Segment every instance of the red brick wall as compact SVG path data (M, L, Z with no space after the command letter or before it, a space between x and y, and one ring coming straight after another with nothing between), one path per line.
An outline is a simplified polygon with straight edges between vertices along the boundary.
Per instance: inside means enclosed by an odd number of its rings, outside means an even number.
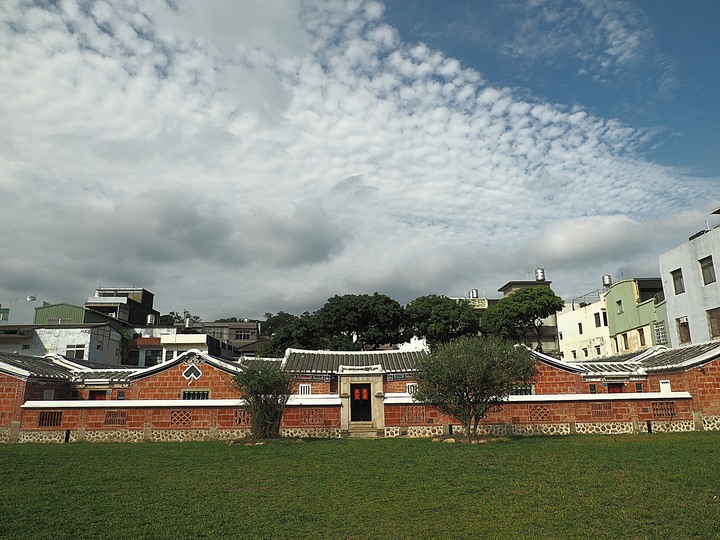
M125 393L125 399L181 399L182 390L210 390L210 399L227 399L240 398L240 392L234 384L232 375L209 364L201 363L197 366L203 374L198 380L187 381L182 374L187 368L188 364L180 364L139 380L134 381Z
M9 426L11 422L20 420L21 411L19 406L24 402L25 382L18 378L0 373L0 426Z
M414 378L410 378L402 380L396 380L390 381L386 380L384 381L383 390L386 393L402 393L406 392L407 384L415 382Z
M582 376L578 374L573 373L539 362L536 365L538 372L534 382L535 394L556 394L587 393L587 388L583 386Z
M294 407L287 407L283 417L282 426L287 428L302 427L331 428L340 427L340 406L319 406L315 407L311 406L296 406Z
M401 427L425 425L435 425L449 423L449 418L433 407L425 405L401 405L385 405L385 425L389 427Z

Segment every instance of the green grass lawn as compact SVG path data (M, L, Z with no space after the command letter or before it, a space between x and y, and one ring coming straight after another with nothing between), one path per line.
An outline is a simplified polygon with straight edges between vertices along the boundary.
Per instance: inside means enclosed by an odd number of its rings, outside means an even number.
M531 437L480 445L435 443L416 439L359 440L311 440L298 445L285 441L250 447L217 443L68 444L17 444L0 446L0 538L54 539L99 538L148 539L293 538L720 538L720 432L609 436Z

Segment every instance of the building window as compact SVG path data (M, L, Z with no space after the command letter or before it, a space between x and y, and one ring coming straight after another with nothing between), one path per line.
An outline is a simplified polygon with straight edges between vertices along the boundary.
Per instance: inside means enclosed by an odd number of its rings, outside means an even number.
M608 393L622 393L624 384L622 383L608 383L607 387L608 389Z
M170 425L178 427L190 427L192 424L192 411L187 409L177 409L170 411Z
M658 321L653 325L655 336L655 342L658 344L663 344L667 343L667 338L666 334L665 321Z
M526 385L516 385L512 386L509 392L509 395L534 395L534 390L533 385L530 384Z
M602 314L603 326L607 327L608 326L608 322L607 313L604 309L602 312Z
M28 344L23 344L22 347L23 350L27 350L30 349L30 345Z
M60 427L62 423L62 419L63 411L40 411L38 419L38 427Z
M182 394L181 399L186 400L209 400L209 390L182 390Z
M642 328L638 329L638 333L640 346L644 346L646 345L646 341L645 337L644 330L645 329Z
M235 333L235 340L244 340L246 341L251 340L251 331L249 330L236 330Z
M45 389L43 393L43 400L47 401L51 401L54 400L54 389Z
M600 327L601 325L601 316L600 312L598 312L594 314L595 325L596 327Z
M627 333L623 333L621 337L622 337L623 343L623 350L628 350L629 348L629 344L628 337Z
M680 294L685 292L684 283L683 277L681 269L677 269L673 271L672 270L671 274L673 281L674 291L676 295Z
M623 313L624 311L623 307L623 303L622 299L620 299L616 301L616 312L618 315Z
M171 350L165 350L165 360L166 362L173 359L174 357L174 352Z
M581 336L583 333L583 327L582 322L579 322L578 325L578 331Z
M312 387L311 384L304 383L300 384L299 383L299 387L298 391L299 395L311 395L312 391Z
M89 399L92 400L106 400L107 396L107 391L105 390L90 390L89 393Z
M589 348L584 348L582 349L583 351L584 357L588 357L589 354L588 349Z
M562 340L563 339L563 335L562 332L559 332L558 334L559 340Z
M691 337L690 333L688 320L686 316L676 319L677 330L680 343L687 343L691 341Z
M418 389L418 384L416 383L407 383L406 388L406 392L411 395L413 395Z
M638 393L643 393L643 387L642 383L635 383L635 392Z
M83 359L84 357L85 348L84 344L78 344L74 345L67 345L66 352L65 356L69 358L76 359Z
M109 426L122 426L126 425L127 417L127 410L109 410L105 412L104 425Z
M577 359L577 354L576 350L572 350L571 352L573 357L573 359Z
M710 334L711 338L715 338L720 337L720 308L716 308L707 310L707 314Z
M601 355L601 347L599 346L595 346L595 351L597 356Z
M156 365L161 362L162 356L162 349L151 349L145 351L145 366L147 367Z
M589 387L589 393L592 394L597 394L597 388L596 384L590 384Z
M698 261L700 265L704 285L707 285L716 281L712 258L713 257L709 256Z
M664 418L672 418L676 416L675 407L675 402L652 402L651 404L653 417Z

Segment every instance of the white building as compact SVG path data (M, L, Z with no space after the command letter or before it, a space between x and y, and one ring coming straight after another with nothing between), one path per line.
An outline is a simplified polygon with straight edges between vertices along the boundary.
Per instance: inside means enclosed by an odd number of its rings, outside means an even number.
M717 280L717 265L720 258L720 226L716 225L711 228L708 224L708 228L691 236L687 242L659 256L659 264L666 300L669 327L668 332L672 346L676 347L720 339L720 285ZM720 214L718 207L712 214Z
M561 359L570 362L574 361L595 359L611 355L612 351L604 291L599 290L567 303L562 311L557 314L557 322L560 352Z

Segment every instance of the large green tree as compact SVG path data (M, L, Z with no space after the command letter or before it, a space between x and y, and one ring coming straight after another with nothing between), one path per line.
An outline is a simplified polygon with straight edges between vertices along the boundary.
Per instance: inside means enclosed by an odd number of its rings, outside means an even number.
M273 366L262 367L245 366L242 372L234 377L235 383L240 390L251 414L251 428L253 437L261 439L278 438L283 414L292 390L292 379L288 374Z
M472 307L469 302L463 300L457 301L444 296L432 295L420 296L405 306L405 334L407 338L415 336L424 337L433 346L449 342L451 340L464 335L477 335L479 328L479 317Z
M417 374L418 390L415 394L415 399L432 404L445 413L459 420L466 435L470 438L476 437L478 424L489 410L501 406L514 385L527 384L536 376L535 359L527 348L492 336L464 336L451 341L418 360Z
M263 336L270 337L280 329L294 322L298 318L297 316L280 310L278 313L274 314L270 312L265 313L265 320L261 326L261 335Z
M260 351L261 356L275 357L283 356L286 349L290 348L305 349L319 349L326 348L317 324L315 316L306 312L300 317L292 316L293 318L286 321L272 333L270 340Z
M167 314L161 315L158 320L158 325L165 326L171 326L177 324L184 323L188 318L193 322L202 322L201 317L196 315L191 314L188 310L184 309L182 313L173 311L171 311Z
M535 341L535 349L542 352L542 335L543 319L561 310L565 302L553 292L549 286L543 285L542 286L523 288L514 291L501 299L495 304L489 307L482 316L480 323L481 332L486 335L492 335L528 345Z
M362 294L358 295L350 294L331 297L322 308L316 312L317 322L319 330L325 337L328 344L340 343L344 346L355 343L355 348L362 349L366 347L375 348L382 344L395 343L399 340L403 321L403 308L398 302L385 295L376 292L372 295Z

